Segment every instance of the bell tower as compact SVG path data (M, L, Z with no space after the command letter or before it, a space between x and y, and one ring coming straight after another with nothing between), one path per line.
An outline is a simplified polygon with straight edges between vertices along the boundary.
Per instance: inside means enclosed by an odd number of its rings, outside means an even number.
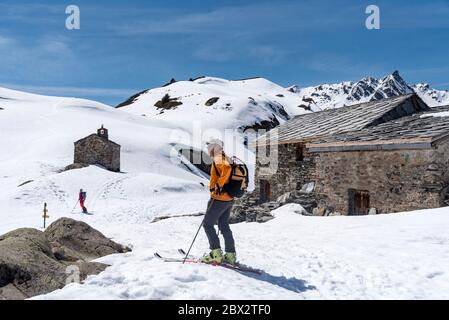
M108 129L104 128L103 123L101 127L101 129L100 127L97 131L97 135L102 138L108 139Z

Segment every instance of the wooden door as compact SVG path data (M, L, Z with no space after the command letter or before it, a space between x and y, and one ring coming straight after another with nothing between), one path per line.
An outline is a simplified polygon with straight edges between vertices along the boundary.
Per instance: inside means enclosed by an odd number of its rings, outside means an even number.
M271 190L270 183L266 180L260 180L260 203L262 203L269 202L271 198Z
M349 207L348 214L351 215L367 215L370 207L370 199L369 192L365 190L358 190L350 189L349 192Z

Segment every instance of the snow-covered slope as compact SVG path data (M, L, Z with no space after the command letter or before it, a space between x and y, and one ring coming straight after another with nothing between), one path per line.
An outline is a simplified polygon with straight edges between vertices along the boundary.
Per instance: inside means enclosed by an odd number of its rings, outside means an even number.
M17 226L38 227L41 223L40 216L44 201L48 203L51 219L69 215L76 202L79 188L85 188L88 194L88 209L105 215L105 219L113 217L112 221L143 221L152 220L155 215L187 212L202 210L201 199L207 198L208 189L200 184L208 184L205 179L191 172L183 165L170 160L173 149L170 143L179 141L173 137L190 134L162 120L143 118L96 102L80 99L49 97L23 93L6 89L0 89L0 144L2 148L0 155L0 233L8 231ZM121 173L110 172L96 166L80 169L61 172L63 168L73 162L73 142L95 132L102 124L109 129L109 138L121 145ZM181 193L189 191L191 203L187 202L175 212L163 199L172 199L173 191ZM161 201L148 201L154 197ZM189 145L189 138L184 142Z
M449 105L449 91L445 91L433 89L426 83L418 83L413 86L413 90L430 106L434 107L435 106L444 106Z
M282 87L262 78L256 78L232 81L213 77L203 77L190 81L180 81L169 84L163 87L145 91L136 95L119 105L121 109L139 116L143 115L157 119L163 119L172 123L176 123L190 131L195 122L203 128L230 129L243 129L251 127L257 128L261 127L270 128L289 119L293 115L307 112L299 106L302 100L295 94ZM181 103L172 107L168 103L166 108L155 106L167 93L173 104Z
M173 218L151 223L159 215L176 215L204 212L209 195L207 181L181 164L172 161L172 144L181 142L187 146L200 147L190 122L198 118L207 126L221 130L249 125L259 109L265 117L278 112L265 104L284 97L287 102L282 104L286 112L293 114L304 110L295 106L299 95L285 90L275 94L281 88L262 79L237 83L205 78L212 83L185 82L196 89L207 87L208 98L201 98L202 105L191 104L201 95L187 97L187 91L170 91L170 95L186 103L159 115L154 105L168 90L184 84L178 83L156 90L159 96L152 99L149 91L130 106L116 109L96 102L80 99L38 96L0 88L0 221L0 234L21 227L41 228L43 203L48 203L50 223L63 216L85 221L116 241L133 247L134 252L106 257L99 260L111 264L102 274L90 277L84 284L74 284L38 299L73 299L102 298L135 299L152 298L157 299L252 298L256 299L351 298L448 298L449 282L447 268L449 256L447 231L449 226L449 213L447 208L402 214L359 217L305 217L294 213L301 208L289 205L274 212L277 218L265 224L245 223L232 226L236 238L239 258L244 263L266 271L262 276L251 276L220 268L201 265L166 264L153 258L155 250L167 255L177 255L176 248L188 246L200 223L202 218ZM120 173L110 172L96 166L61 172L64 167L73 161L73 142L94 132L102 125L108 128L110 139L122 145ZM92 215L82 215L75 205L79 188L86 189L88 196L86 204ZM207 251L206 236L201 232L192 252L198 255ZM202 113L213 87L220 99ZM217 102L229 95L232 110ZM248 97L249 93L258 104L248 107Z
M175 249L188 246L202 218L180 218L165 220L153 224L135 225L125 234L119 226L108 228L109 233L134 244L134 252L106 257L98 260L113 265L97 276L89 277L84 285L74 284L36 299L96 299L100 298L109 299L449 299L449 239L447 231L449 227L449 208L385 215L350 217L309 217L296 214L300 209L297 205L287 205L273 212L277 218L264 224L244 223L232 226L236 240L240 260L246 264L266 271L260 276L236 272L218 267L194 264L165 263L155 258L152 253L159 250L163 255L179 257ZM201 232L193 249L195 255L203 254L207 247L207 239Z
M416 92L428 105L432 107L436 106L449 105L449 91L440 91L433 89L427 84L418 84L412 85L407 83L401 76L397 70L381 79L377 79L372 77L367 77L359 81L355 82L348 81L335 84L323 84L318 86L301 88L296 85L289 88L290 91L296 93L301 98L303 107L310 108L315 111L338 107L387 98L400 95Z

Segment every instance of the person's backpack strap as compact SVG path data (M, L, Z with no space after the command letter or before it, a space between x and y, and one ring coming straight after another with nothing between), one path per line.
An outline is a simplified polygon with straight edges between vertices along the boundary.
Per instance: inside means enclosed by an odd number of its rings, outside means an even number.
M213 165L215 172L218 177L220 176L218 169L215 163L215 161L213 161Z
M222 188L224 192L226 192L227 186L232 177L234 173L234 167L232 162L223 152L223 155L225 159L225 161L228 161L231 166L231 173L229 177L227 182L224 184ZM213 166L216 174L220 179L220 174L219 172L216 164L214 160L213 162Z

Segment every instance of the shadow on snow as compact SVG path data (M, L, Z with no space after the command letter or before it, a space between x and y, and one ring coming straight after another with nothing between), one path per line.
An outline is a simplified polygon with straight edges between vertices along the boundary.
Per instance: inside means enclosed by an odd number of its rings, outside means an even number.
M287 278L284 276L275 276L268 273L264 271L260 274L253 273L235 270L239 273L243 275L257 280L266 282L280 287L293 292L298 293L304 292L308 290L316 290L317 288L312 285L308 285L306 281L300 279L292 278Z

